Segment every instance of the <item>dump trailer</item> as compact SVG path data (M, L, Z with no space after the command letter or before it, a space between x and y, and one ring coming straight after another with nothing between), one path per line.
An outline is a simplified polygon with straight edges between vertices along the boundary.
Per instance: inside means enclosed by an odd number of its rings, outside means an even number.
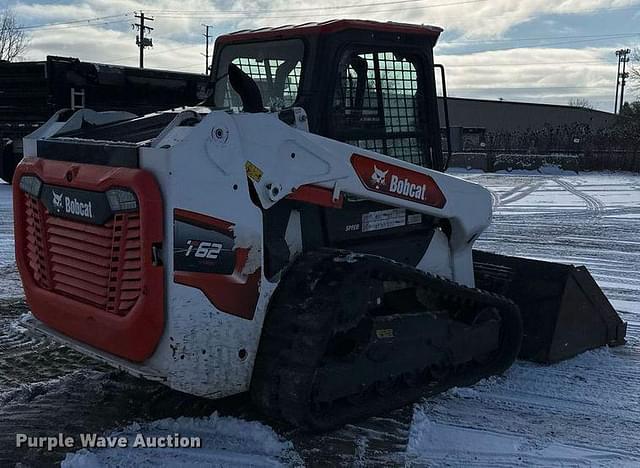
M433 49L441 30L436 27L337 19L329 22L229 34L216 39L209 98L199 107L132 117L125 113L80 110L72 114L60 112L24 140L24 157L14 176L16 259L32 315L25 324L78 350L131 373L195 395L217 398L249 391L256 406L268 417L313 430L325 430L506 371L519 354L546 362L569 357L589 348L624 343L625 326L585 269L472 251L474 243L492 221L491 194L482 186L445 174L446 156L442 149L436 99L436 85Z
M208 80L205 75L109 65L81 61L75 58L48 56L45 61L0 63L0 178L10 183L15 168L22 156L22 138L43 124L58 110L65 109L72 111L86 107L98 111L125 111L138 115L185 105L195 105L204 99Z

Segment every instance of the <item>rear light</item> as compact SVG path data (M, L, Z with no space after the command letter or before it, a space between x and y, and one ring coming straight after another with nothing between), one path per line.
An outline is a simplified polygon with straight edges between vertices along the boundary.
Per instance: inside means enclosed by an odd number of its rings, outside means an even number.
M20 189L25 192L29 194L35 198L39 198L42 186L42 182L37 176L26 175L21 177L19 184Z
M138 202L134 193L130 191L122 189L111 189L105 192L111 209L113 212L134 211L138 209Z

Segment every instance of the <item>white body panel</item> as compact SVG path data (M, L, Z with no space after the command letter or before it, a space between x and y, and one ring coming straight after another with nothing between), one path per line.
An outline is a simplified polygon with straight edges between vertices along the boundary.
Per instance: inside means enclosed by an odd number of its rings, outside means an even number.
M469 286L474 286L471 252L473 242L491 222L491 198L489 192L480 186L460 179L287 126L273 114L235 114L223 111L208 112L196 126L180 126L180 121L198 114L185 110L156 138L140 149L140 167L155 174L164 198L165 238L162 253L166 273L165 280L166 320L164 333L153 356L141 365L131 365L128 369L143 375L163 376L166 383L175 389L202 396L221 397L246 391L249 387L263 322L270 297L277 285L262 276L259 299L253 320L243 319L218 310L199 289L173 282L173 213L176 208L200 213L233 223L237 234L234 247L249 248L253 259L249 263L252 273L262 265L262 211L250 200L246 166L248 161L260 170L261 178L253 183L263 208L267 209L303 185L314 185L331 189L336 200L342 193L449 220L451 228L450 237L437 230L431 245L418 267ZM440 209L367 189L356 174L349 158L355 153L430 176L446 197L446 204ZM293 253L300 251L299 219L290 219L286 239ZM193 109L202 114L204 109Z

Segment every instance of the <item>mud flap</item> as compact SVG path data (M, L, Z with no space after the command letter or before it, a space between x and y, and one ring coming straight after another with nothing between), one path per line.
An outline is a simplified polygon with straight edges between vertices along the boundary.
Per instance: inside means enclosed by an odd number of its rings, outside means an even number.
M495 254L474 250L474 267L477 287L509 297L519 306L523 318L524 336L519 358L544 363L552 363L568 359L584 351L607 345L616 346L625 344L626 326L586 268L582 266L576 266Z

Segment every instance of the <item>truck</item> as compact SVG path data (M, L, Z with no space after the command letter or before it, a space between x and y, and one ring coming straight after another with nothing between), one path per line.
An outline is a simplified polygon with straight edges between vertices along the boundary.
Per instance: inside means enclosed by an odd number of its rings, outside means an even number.
M10 183L16 166L22 157L22 138L43 124L58 110L67 109L71 112L87 107L99 111L122 111L143 115L154 111L197 104L205 98L208 80L205 75L150 69L143 69L82 61L76 58L49 56L43 61L15 62L0 62L0 178Z

